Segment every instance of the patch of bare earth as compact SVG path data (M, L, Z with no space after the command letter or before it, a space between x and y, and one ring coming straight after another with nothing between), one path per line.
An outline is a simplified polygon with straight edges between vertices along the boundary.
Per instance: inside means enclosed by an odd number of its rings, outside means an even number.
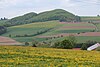
M61 24L86 24L88 22L58 22Z
M71 35L78 36L100 36L100 32L86 32L84 33L63 33L55 35L45 36L38 36L38 38L46 38L53 37L57 37L60 36L58 37L64 36L62 37Z
M60 29L66 29L64 28L71 29L86 29L91 28L95 28L95 26L65 26Z
M8 37L6 37L0 36L0 45L20 45L22 44Z
M73 50L81 50L81 48L73 48Z

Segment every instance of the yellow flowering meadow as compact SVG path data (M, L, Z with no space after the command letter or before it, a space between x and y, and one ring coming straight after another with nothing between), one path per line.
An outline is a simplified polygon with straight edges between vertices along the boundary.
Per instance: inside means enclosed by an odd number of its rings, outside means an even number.
M30 47L14 46L0 46L0 67L100 67L100 52L96 51L89 51L73 50L62 49L46 48L36 48Z

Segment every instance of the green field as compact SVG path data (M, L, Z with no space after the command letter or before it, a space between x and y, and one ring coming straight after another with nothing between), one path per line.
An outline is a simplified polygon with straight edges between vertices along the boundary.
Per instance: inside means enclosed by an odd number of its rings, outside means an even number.
M0 46L0 67L99 67L100 65L100 52L96 51L89 51L73 50L62 49L46 48L36 48L30 47L14 46Z
M96 36L76 36L77 42L78 43L83 43L89 41L95 41L100 42L100 37ZM63 37L61 38L52 39L45 41L48 42L54 42L61 41L65 39L67 39L67 37ZM43 39L44 39L44 38L43 37Z
M64 37L52 39L46 40L46 38L40 38L37 36L49 36L58 35L62 33L66 33L64 34L69 33L77 33L88 32L95 31L95 25L94 25L90 23L62 23L58 21L50 21L46 22L42 22L27 24L23 25L13 26L8 28L8 32L2 35L3 36L7 36L7 38L10 34L12 36L10 37L20 42L33 42L31 41L35 40L39 42L46 41L47 42L51 42L64 39L68 37ZM100 41L100 37L94 36L90 37L82 36L78 36L76 37L79 43L80 42L84 42L88 40L99 41ZM47 30L47 29L51 29L49 30L48 31L41 34L35 36L25 37L14 37L17 35L22 35L20 36L28 34L26 35L33 35L39 32ZM99 23L98 25L98 29L100 29L99 25L100 25Z
M100 17L94 16L93 17L89 16L82 16L81 19L82 22L87 22L91 21L96 22L100 22Z

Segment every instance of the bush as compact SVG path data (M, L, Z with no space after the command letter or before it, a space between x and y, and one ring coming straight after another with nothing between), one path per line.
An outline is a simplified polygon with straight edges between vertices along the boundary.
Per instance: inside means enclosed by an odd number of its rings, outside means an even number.
M32 44L32 47L38 47L34 44Z
M61 48L61 42L57 42L53 44L55 45L52 47L57 48Z
M88 41L82 45L81 49L83 50L87 50L87 48L97 43L96 41Z
M67 39L63 40L64 41L54 43L54 47L57 48L70 49L71 49L75 46L76 42L76 38L72 35L70 35Z
M29 46L29 43L27 42L25 42L25 46Z
M61 45L61 48L68 49L72 49L73 48L73 44L70 40L66 39L62 41L60 45Z
M88 46L87 48L87 44L84 43L81 48L81 50L87 50Z

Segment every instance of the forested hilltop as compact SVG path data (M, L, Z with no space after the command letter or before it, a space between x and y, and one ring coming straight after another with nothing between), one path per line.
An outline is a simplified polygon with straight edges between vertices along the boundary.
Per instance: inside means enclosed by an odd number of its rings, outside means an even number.
M62 9L55 9L55 10L43 12L38 14L33 12L25 14L26 15L16 17L11 19L10 19L2 24L2 25L7 27L12 26L25 24L37 22L42 22L47 21L58 20L62 22L62 21L67 22L79 22L80 21L80 17L79 16L75 16L75 15Z

